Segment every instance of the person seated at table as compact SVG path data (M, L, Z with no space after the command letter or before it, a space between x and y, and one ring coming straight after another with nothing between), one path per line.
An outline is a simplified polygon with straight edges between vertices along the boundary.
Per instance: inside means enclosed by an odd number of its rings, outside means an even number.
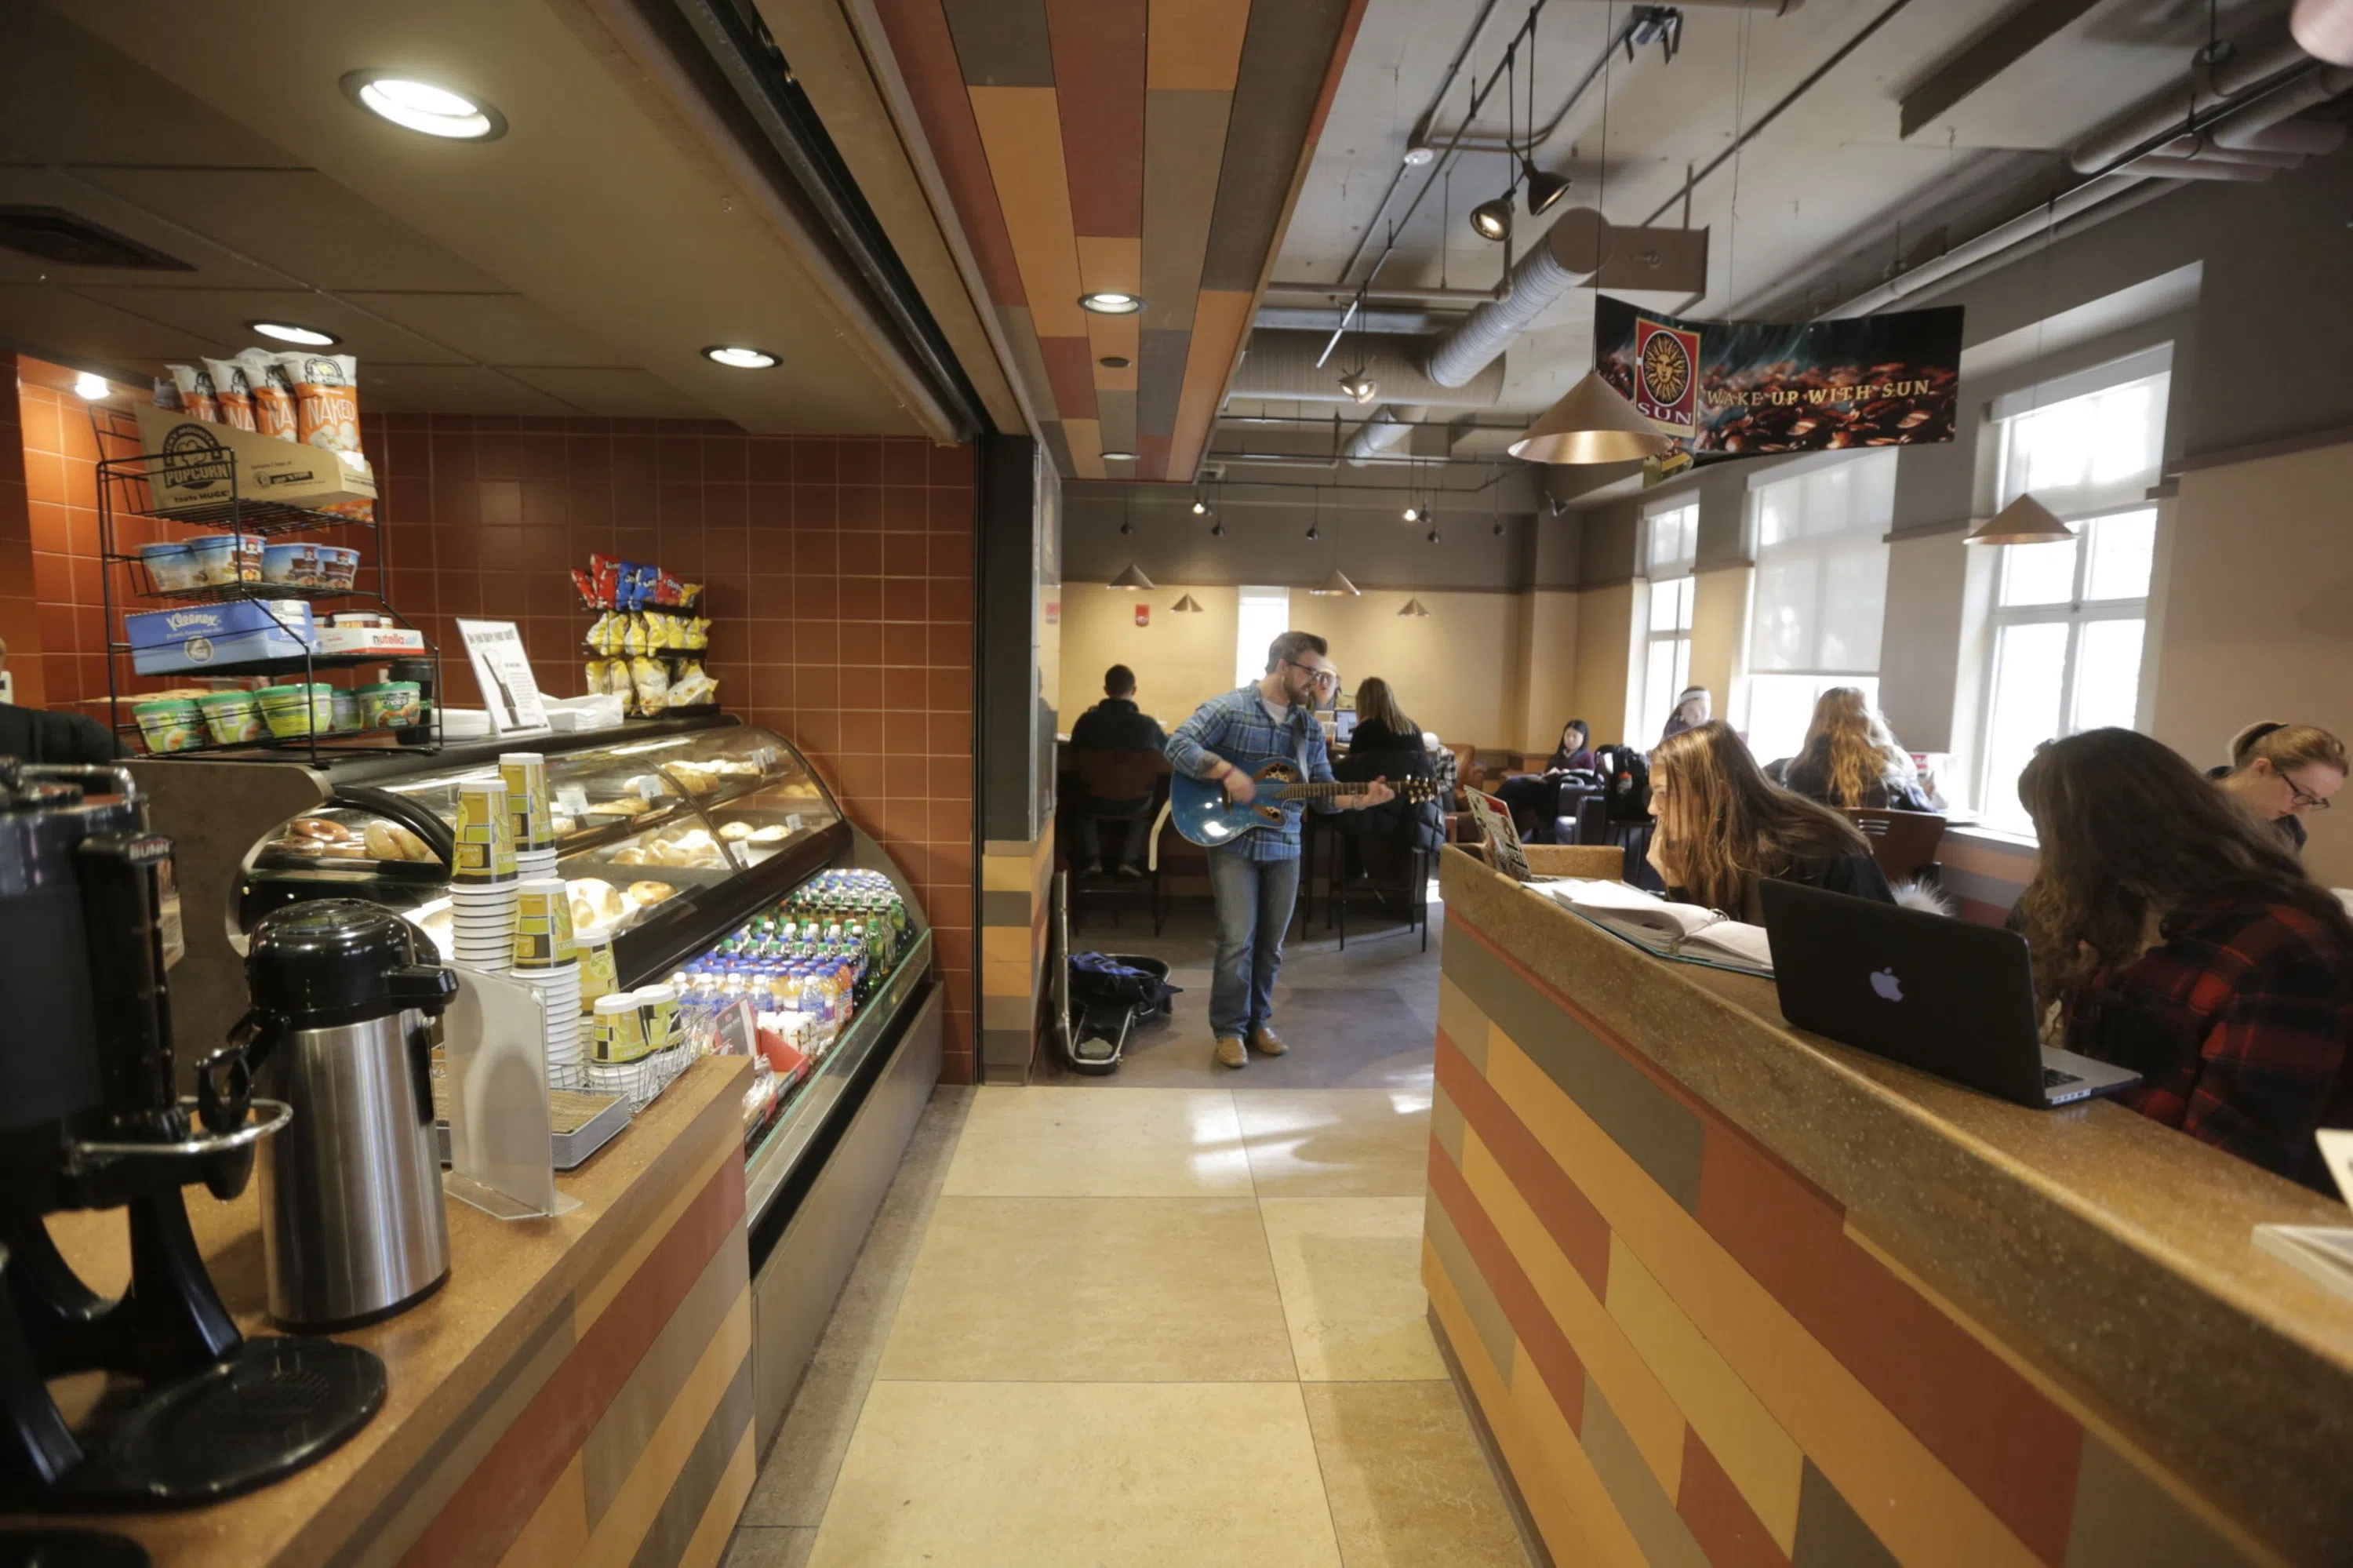
M2045 745L2026 766L2017 786L2041 844L2036 873L2019 903L2041 1002L2059 1004L2068 1049L2139 1071L2145 1082L2119 1097L2146 1116L2325 1193L2332 1187L2314 1137L2316 1128L2353 1126L2353 1073L2348 1073L2348 1042L2353 1040L2353 921L2333 894L2313 883L2282 837L2161 743L2130 730L2101 727Z
M1442 810L1457 810L1461 804L1460 787L1460 759L1453 749L1443 743L1437 732L1425 730L1421 736L1424 751L1430 760L1432 777L1440 786L1439 798Z
M1789 881L1862 897L1894 903L1895 897L1859 828L1836 811L1770 783L1738 735L1722 721L1710 721L1664 740L1650 754L1651 808L1656 822L1647 856L1672 898L1720 910L1736 920L1762 924L1760 884L1768 879Z
M1134 698L1137 683L1134 672L1124 664L1114 664L1104 673L1104 699L1083 712L1072 726L1070 743L1073 751L1162 751L1167 741L1155 719L1142 713ZM1124 823L1122 854L1116 874L1130 878L1142 876L1150 835L1145 831L1155 803L1148 794L1140 800L1107 800L1083 797L1075 800L1080 875L1102 875L1101 823L1107 819Z
M1400 708L1389 685L1379 677L1367 677L1356 694L1357 719L1345 756L1333 759L1335 779L1356 783L1383 778L1394 782L1409 778L1433 778L1437 775L1420 727ZM1411 803L1399 800L1329 820L1348 839L1375 839L1397 832L1409 819L1416 824L1418 842L1433 850L1442 842L1442 819L1437 802ZM1355 857L1351 844L1352 874Z
M1712 698L1707 687L1691 685L1681 692L1662 730L1662 741L1709 722L1712 712Z
M1925 811L1933 810L1918 784L1917 767L1894 736L1883 717L1860 688L1841 685L1825 691L1818 700L1799 754L1787 765L1780 781L1789 790L1835 809L1862 808Z
M1599 764L1590 747L1590 730L1585 720L1572 718L1564 726L1556 748L1542 772L1520 775L1503 780L1494 793L1510 808L1514 823L1524 839L1550 842L1552 823L1558 813L1560 785L1572 772L1599 772Z
M2266 720L2245 727L2230 742L2228 765L2210 770L2208 778L2218 780L2222 789L2274 829L2300 854L2306 842L2306 813L2328 810L2333 795L2344 785L2348 772L2347 747L2337 736L2316 726Z
M1367 677L1359 686L1356 700L1356 723L1347 740L1350 753L1382 751L1411 754L1418 759L1423 756L1420 727L1404 714L1388 684L1379 677ZM1416 768L1426 777L1427 764L1416 761Z

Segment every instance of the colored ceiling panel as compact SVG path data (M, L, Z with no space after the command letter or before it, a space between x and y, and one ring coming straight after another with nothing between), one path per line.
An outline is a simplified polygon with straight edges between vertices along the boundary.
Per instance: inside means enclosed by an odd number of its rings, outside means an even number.
M1190 479L1366 0L872 0L916 114L904 132L926 139L1003 331L1011 365L1045 428L1040 437L1065 476L1103 477L1104 447L1138 453L1115 477ZM1141 292L1144 311L1123 318L1081 310L1083 291Z
M1138 236L1142 231L1146 0L1047 0L1074 222L1081 236Z
M1056 82L1044 0L941 0L962 67L963 79L971 86L1052 88Z

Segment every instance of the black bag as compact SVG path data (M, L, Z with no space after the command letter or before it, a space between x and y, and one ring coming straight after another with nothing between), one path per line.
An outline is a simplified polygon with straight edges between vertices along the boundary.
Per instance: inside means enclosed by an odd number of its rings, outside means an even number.
M1609 819L1613 821L1642 821L1651 816L1649 767L1646 753L1627 746L1605 746L1596 749L1597 760L1601 763L1606 784Z

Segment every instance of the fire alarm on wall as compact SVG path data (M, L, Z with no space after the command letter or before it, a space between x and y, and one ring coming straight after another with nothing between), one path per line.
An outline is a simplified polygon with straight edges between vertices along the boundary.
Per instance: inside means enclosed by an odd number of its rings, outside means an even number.
M1149 626L1150 608L1147 604L1139 603L1134 606L1134 624L1140 628Z

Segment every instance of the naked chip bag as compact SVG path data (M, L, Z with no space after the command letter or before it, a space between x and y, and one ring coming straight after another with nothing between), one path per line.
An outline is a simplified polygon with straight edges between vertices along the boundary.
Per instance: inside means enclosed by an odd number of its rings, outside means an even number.
M166 366L178 392L183 411L196 419L208 422L219 422L218 406L210 375L200 366L171 364Z
M353 355L310 353L282 353L276 356L292 387L296 407L298 441L324 450L355 452L362 451L355 378L355 359Z
M220 422L247 430L258 430L254 403L250 388L248 367L240 360L221 360L206 357L202 363L213 384Z
M259 433L290 442L298 442L298 419L292 386L274 352L250 347L237 355L237 362L244 367L252 401L256 429Z

